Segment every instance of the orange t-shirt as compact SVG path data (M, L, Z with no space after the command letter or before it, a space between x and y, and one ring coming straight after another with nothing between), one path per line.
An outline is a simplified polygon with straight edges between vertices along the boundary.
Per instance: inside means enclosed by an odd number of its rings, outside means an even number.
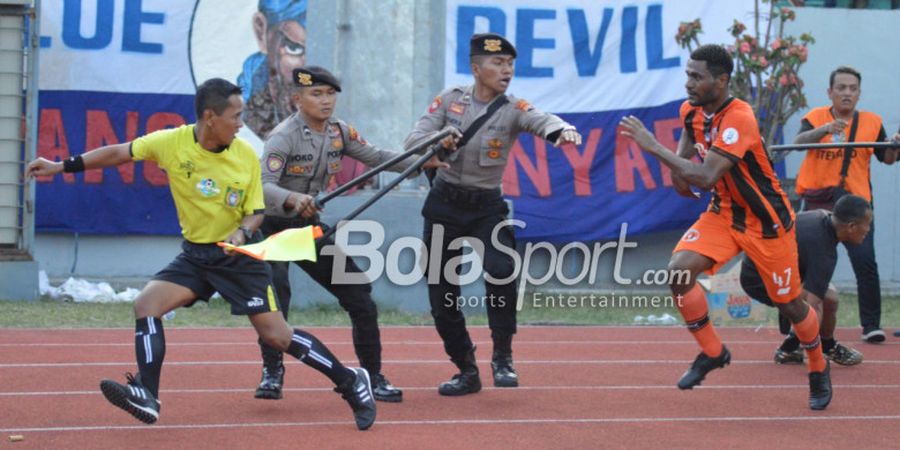
M829 149L808 151L797 176L796 191L801 195L808 190L837 186L840 181L840 173L843 163L844 149L840 147ZM871 202L872 198L870 182L870 162L872 154L876 154L879 160L883 160L883 150L877 151L871 148L856 148L853 153L845 183L845 189L851 193L862 197ZM884 141L886 137L880 117L876 114L859 110L859 123L854 142L877 142ZM830 107L819 107L812 110L803 117L801 132L820 127L834 120ZM845 139L848 139L853 124L851 119L844 130ZM828 134L819 142L824 143L832 142L832 135Z
M741 232L750 232L762 238L776 238L785 234L794 225L794 212L781 186L761 139L756 119L751 106L743 100L731 98L710 117L705 116L702 107L693 107L686 101L681 105L680 115L692 143L702 143L707 152L712 151L731 160L735 165L719 179L714 188L713 197L708 210L727 218L733 228Z

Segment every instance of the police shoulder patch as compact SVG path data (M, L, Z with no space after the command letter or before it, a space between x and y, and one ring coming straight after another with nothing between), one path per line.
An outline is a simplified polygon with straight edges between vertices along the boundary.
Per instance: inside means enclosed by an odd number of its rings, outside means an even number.
M367 143L359 134L355 128L349 125L348 124L348 129L349 139L357 142L363 145L366 145Z
M520 99L516 104L515 108L521 111L526 112L534 111L535 109L536 108L527 101L523 99Z
M284 157L279 154L272 153L267 156L266 162L266 167L271 173L280 172L284 166L285 162Z
M432 113L439 109L442 104L442 100L440 96L436 96L433 101L430 105L428 109L428 113Z

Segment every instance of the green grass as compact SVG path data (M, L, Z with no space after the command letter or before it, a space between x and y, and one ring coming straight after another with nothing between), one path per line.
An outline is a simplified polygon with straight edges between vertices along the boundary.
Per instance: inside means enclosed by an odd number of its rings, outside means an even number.
M35 302L0 301L0 328L33 327L48 328L131 327L134 321L131 303L73 303L43 299ZM525 307L518 315L519 324L624 325L633 325L635 316L662 315L666 313L679 319L678 313L673 307L645 308L601 306L599 297L593 307L587 304L583 307L534 307L529 293L526 297ZM210 303L198 302L194 307L178 309L174 318L166 322L166 326L185 327L229 327L248 326L249 322L242 316L231 316L228 303L218 299ZM349 317L335 302L313 307L293 310L290 323L307 326L350 326ZM428 313L413 314L381 307L378 321L383 325L417 325L430 326L434 323ZM837 326L846 327L859 327L856 296L842 294ZM884 297L883 301L882 326L886 328L900 328L900 297ZM763 321L727 320L717 324L727 326L738 326L777 325L775 309L771 309ZM483 310L466 308L467 323L473 325L487 325L487 319Z

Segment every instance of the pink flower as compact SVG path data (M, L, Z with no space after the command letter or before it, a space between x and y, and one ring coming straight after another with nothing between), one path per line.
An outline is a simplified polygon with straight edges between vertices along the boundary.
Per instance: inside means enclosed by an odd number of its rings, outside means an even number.
M779 83L781 86L785 86L787 85L789 80L787 76L783 74L779 79Z
M773 50L777 50L780 48L782 40L777 38L771 45L771 47Z
M761 66L761 67L765 68L768 66L768 62L766 58L764 56L760 56L759 58L759 62Z
M747 42L743 42L740 46L740 52L745 54L750 52L750 44Z
M807 60L808 54L808 48L805 46L800 46L800 51L799 58L801 62L805 62Z

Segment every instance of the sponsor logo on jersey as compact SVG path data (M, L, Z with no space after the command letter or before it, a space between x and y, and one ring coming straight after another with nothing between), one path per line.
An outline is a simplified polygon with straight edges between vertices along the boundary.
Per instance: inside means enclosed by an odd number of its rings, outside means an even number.
M216 195L220 193L220 190L217 186L215 180L208 178L200 181L196 186L196 187L204 197L211 197Z

